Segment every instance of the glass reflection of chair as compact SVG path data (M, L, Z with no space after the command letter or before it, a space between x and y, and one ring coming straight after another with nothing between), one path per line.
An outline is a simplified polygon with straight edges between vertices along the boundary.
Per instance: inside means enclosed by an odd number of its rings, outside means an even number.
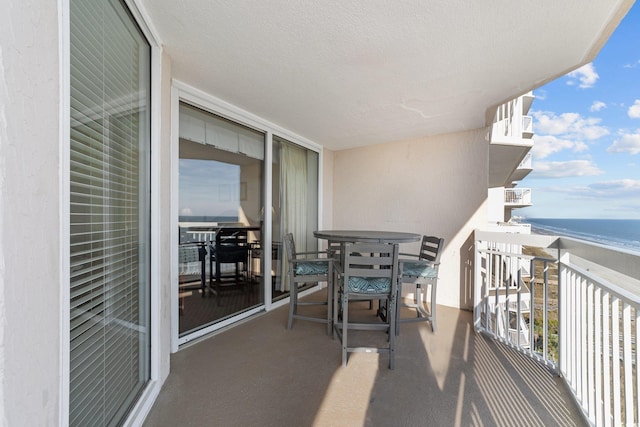
M389 357L389 369L395 369L395 337L396 305L398 274L398 258L399 248L398 244L372 243L346 243L342 254L343 264L335 266L337 274L342 279L335 286L335 297L338 302L334 307L334 336L339 337L342 345L342 365L346 366L348 358L348 353L356 352L377 353L387 353ZM349 301L370 301L377 298L386 308L385 316L380 316L380 312L375 314L375 319L368 321L361 319L357 322L350 318L350 311L355 311L355 306L350 307ZM352 335L354 330L379 331L387 333L386 344L363 346L355 346L349 343L354 341Z
M327 323L327 333L331 335L332 289L333 260L327 256L325 252L297 252L292 232L285 235L285 242L288 265L287 266L287 273L290 286L290 298L287 328L292 329L293 319L298 319L323 323ZM299 284L317 283L318 282L327 282L327 301L299 301ZM307 313L303 314L298 311L300 306L325 305L327 306L326 316L322 317L312 316Z
M195 242L189 243L181 243L179 247L179 311L182 315L184 311L184 299L192 295L192 288L199 286L204 296L206 281L205 264L206 256L206 248L204 243Z
M412 259L400 259L400 285L398 289L398 303L396 333L399 333L400 323L423 321L430 321L433 333L436 329L436 297L438 274L441 254L445 239L433 236L423 236L420 252L416 254L403 253L399 255L413 257ZM413 303L404 302L402 298L402 284L410 284L414 286ZM401 307L406 307L415 310L416 317L401 318ZM425 299L428 286L431 286L430 299L427 307Z
M211 289L217 300L217 304L220 305L220 298L223 288L243 286L243 291L247 281L245 275L247 272L250 247L247 240L247 231L230 228L228 229L222 228L217 231L215 239L215 244L210 249L210 280L212 280ZM224 264L234 264L234 270L229 273L221 271Z

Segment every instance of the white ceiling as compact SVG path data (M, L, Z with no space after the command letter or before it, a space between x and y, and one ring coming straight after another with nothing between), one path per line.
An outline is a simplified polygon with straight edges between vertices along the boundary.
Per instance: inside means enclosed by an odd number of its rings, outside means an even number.
M587 2L580 0L406 0L402 1L380 0L140 0L172 61L173 77L331 149L339 149L479 128L486 125L494 107L591 61L631 6L634 0L602 0Z

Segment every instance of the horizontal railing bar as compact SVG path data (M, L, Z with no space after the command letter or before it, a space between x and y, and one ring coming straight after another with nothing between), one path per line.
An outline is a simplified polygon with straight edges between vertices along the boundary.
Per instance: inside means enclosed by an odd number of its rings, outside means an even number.
M517 257L526 260L530 260L532 259L541 261L554 262L554 263L558 261L556 258L546 257L542 257L534 255L529 255L518 253L506 252L494 249L479 249L478 252L496 255L501 255L506 256Z
M626 302L631 303L640 308L640 296L634 294L602 278L591 273L591 272L573 264L568 264L561 262L560 265L574 272L596 284L598 284L602 289L606 290Z

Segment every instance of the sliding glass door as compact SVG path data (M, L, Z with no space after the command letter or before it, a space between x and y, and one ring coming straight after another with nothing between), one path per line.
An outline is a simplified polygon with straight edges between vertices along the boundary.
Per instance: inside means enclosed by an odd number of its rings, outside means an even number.
M285 249L281 243L285 234L291 232L294 237L297 252L317 251L318 247L317 239L313 235L313 231L317 229L318 223L318 179L319 156L317 152L293 143L275 135L273 141L272 195L273 205L273 240L274 252L278 253L273 262L274 274L272 296L275 301L289 296L290 286L286 273L287 269ZM316 284L305 284L305 289Z
M286 275L286 257L282 243L285 233L292 232L299 251L315 251L319 247L312 233L318 226L319 153L274 134L269 145L266 133L181 102L179 113L179 216L178 267L179 339L185 341L206 331L201 330L265 305L265 296L269 289L273 302L288 297L290 288ZM265 208L265 191L270 192L271 204ZM271 229L271 241L265 244L267 226ZM265 176L270 176L271 188L265 189ZM264 162L269 149L272 161L268 164ZM271 216L271 223L264 222Z
M262 200L265 137L262 133L183 103L180 105L179 154L179 280L178 289L179 311L179 336L181 337L264 304L264 289L262 285L262 243L263 219Z
M71 0L70 5L70 122L70 351L69 424L73 426L102 425L121 425L150 378L150 47L123 2L115 0Z

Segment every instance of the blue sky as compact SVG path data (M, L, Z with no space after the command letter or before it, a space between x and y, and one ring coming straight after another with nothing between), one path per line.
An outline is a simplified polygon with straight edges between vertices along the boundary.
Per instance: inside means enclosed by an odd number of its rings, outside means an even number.
M534 119L533 171L517 187L532 188L533 207L515 210L514 215L543 218L617 218L640 219L640 4L635 4L593 62L533 91L535 98L529 113Z

